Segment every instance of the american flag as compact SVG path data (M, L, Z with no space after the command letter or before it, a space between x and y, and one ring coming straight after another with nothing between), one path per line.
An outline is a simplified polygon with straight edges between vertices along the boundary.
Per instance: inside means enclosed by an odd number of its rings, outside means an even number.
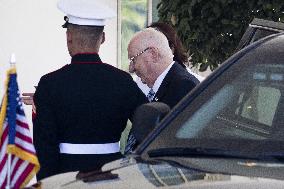
M30 134L28 123L26 119L21 100L17 82L17 76L15 68L10 68L7 73L6 89L3 100L2 100L0 116L0 147L1 145L0 154L0 189L4 189L7 185L8 160L8 154L11 154L10 175L10 188L17 189L22 188L28 184L31 179L32 179L39 169L39 164L32 141Z

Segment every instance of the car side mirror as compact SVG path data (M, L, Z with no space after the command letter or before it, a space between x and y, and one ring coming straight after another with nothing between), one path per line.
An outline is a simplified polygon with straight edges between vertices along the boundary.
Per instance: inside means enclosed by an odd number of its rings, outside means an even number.
M135 137L138 143L141 143L146 137L155 127L168 113L170 111L170 107L164 103L158 102L153 102L151 103L143 104L137 108L134 114L132 122L132 128L133 134Z

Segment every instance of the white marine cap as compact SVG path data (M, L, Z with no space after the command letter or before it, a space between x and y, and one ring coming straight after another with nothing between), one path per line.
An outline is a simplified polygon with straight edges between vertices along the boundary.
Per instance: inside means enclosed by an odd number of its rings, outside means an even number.
M64 20L68 23L79 25L92 26L104 26L105 24L106 19L112 18L116 16L115 12L112 9L105 5L98 1L101 1L99 0L59 0L57 4L58 9L59 9L64 13L65 13L67 17L68 18Z

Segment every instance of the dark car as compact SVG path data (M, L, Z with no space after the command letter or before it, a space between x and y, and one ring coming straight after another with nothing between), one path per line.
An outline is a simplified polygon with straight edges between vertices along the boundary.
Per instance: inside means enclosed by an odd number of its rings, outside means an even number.
M102 171L83 174L74 172L54 176L41 181L41 188L159 188L196 188L200 189L239 188L259 189L264 188L284 188L284 33L272 35L251 44L234 55L225 62L193 91L186 96L160 123L159 121L166 108L164 104L154 103L143 105L136 113L133 127L144 130L152 130L145 138L138 136L138 140L143 140L134 153L125 158L105 165Z

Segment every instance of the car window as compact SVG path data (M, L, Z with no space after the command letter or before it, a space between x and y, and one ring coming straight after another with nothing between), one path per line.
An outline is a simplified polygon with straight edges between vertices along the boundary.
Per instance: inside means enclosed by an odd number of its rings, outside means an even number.
M191 138L195 137L202 138L232 138L263 139L268 138L274 120L277 120L280 115L276 112L281 110L280 103L283 98L284 87L283 80L284 67L282 66L259 64L261 65L252 65L238 74L229 82L228 82L207 100L182 126L176 133L176 138Z
M246 99L244 98L245 94L246 93L242 93L239 98L239 102L240 106L236 109L235 114L242 117L264 124L268 126L272 126L273 119L279 103L281 95L280 90L275 88L269 87L268 87L257 86L252 88L252 92L250 96ZM241 104L244 104L242 108Z

